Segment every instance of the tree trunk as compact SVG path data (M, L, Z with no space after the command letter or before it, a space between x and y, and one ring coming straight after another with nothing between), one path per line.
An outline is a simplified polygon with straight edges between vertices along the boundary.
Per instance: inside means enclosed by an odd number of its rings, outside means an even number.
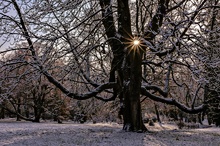
M118 24L118 31L117 31L114 23L112 5L112 0L100 0L100 6L106 11L102 11L103 20L103 24L105 28L106 34L109 39L109 44L112 50L114 58L112 62L111 69L110 77L109 82L115 82L115 71L119 74L117 75L118 80L117 81L122 88L116 91L119 96L121 103L121 109L119 113L122 111L123 115L124 125L123 129L127 131L145 131L147 130L143 123L142 119L140 99L140 94L142 75L142 71L141 67L142 59L143 52L139 52L141 51L136 49L128 51L132 48L130 43L133 38L131 27L131 23L129 5L129 0L117 0L117 6L118 18L117 16ZM116 40L109 38L115 38L117 33L121 35ZM127 52L123 50L128 49Z
M21 115L21 109L20 104L21 106L21 100L19 96L18 98L17 109L17 113ZM21 118L18 114L17 117L16 121L21 121Z
M5 112L4 108L1 108L0 113L0 119L4 119L5 117Z
M33 122L40 122L40 113L38 107L34 107L34 118Z
M208 109L206 111L207 117L209 124L209 125L213 123L217 126L220 126L220 108L219 110L220 104L220 100L218 99L217 98L219 94L218 90L216 88L212 89L211 85L206 85L205 88L205 98L206 102L208 105ZM210 84L216 83L213 81ZM215 89L217 90L214 90Z
M34 118L33 122L40 122L41 114L42 116L43 110L42 105L40 100L42 99L38 98L35 102L34 111Z
M27 118L31 117L28 115L30 114L29 109L27 105L25 105L25 114Z
M139 52L132 51L128 56L126 62L127 64L125 69L124 70L124 88L123 92L124 96L123 95L124 103L124 115L123 113L124 121L124 125L123 129L127 131L133 131L142 132L147 130L144 124L143 124L141 108L140 97L140 93L142 77L142 70L141 66L142 58L142 54L143 53Z
M156 104L154 103L155 110L158 122L161 123L160 116L158 109Z
M24 98L24 104L25 102L24 107L24 111L27 118L31 117L30 116L29 113L30 115L29 109L27 97Z
M1 108L0 113L0 119L4 119L5 117L5 111L4 107L6 106L5 103L5 102L4 100L0 106L0 110ZM0 90L0 95L1 93L1 88Z
M41 107L44 106L40 103L38 103L34 108L34 114L35 118L34 118L33 122L40 122L40 120L41 116L44 111L45 110Z

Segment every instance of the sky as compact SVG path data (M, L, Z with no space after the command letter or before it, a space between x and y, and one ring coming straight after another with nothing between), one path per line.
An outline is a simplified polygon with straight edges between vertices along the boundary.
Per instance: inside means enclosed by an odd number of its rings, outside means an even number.
M4 36L0 36L0 51L6 50L11 44L9 44L13 42L11 41L12 42L7 42L2 46L1 46L4 41L4 37L3 39ZM14 7L10 7L8 11L9 12L4 13L3 11L3 14L10 16L16 16L16 13L14 9L12 8ZM2 8L0 11L1 14L2 10Z
M0 46L0 51L4 51L5 50L10 46L10 42L7 42L2 46ZM0 36L0 45L2 45L3 41L4 42L2 38Z

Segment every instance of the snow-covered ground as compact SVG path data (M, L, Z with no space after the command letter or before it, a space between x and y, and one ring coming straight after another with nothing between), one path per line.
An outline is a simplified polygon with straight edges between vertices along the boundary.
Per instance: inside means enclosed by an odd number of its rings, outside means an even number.
M220 146L220 128L210 127L211 128L189 129L185 129L179 130L175 125L167 124L163 124L161 125L157 124L153 127L147 127L151 132L144 133L140 133L126 132L122 131L122 125L114 123L82 124L77 124L69 122L64 122L64 124L59 124L52 122L32 123L23 121L19 122L0 120L0 146Z

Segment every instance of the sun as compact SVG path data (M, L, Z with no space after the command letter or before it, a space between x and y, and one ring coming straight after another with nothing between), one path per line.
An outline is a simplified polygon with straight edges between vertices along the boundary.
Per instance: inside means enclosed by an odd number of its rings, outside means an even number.
M123 42L126 46L127 53L130 54L132 53L134 56L136 55L143 54L141 53L146 52L146 47L144 43L144 38L140 37L142 36L139 36L135 35L137 36L129 35L128 33L129 37L124 39L126 40Z
M141 52L139 51L144 51L143 47L144 47L142 43L141 42L141 38L139 37L135 37L127 40L129 41L125 43L129 46L127 47L130 48L128 52L130 53L133 52L134 54L139 53Z
M133 45L136 46L140 45L140 40L136 39L133 41Z

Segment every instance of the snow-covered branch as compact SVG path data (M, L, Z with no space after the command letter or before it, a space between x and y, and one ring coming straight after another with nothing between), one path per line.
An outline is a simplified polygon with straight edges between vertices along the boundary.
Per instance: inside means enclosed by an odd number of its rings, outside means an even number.
M44 71L43 72L43 73L52 84L53 84L58 88L65 94L69 97L72 98L79 100L83 100L88 99L92 97L94 97L99 93L107 89L112 89L117 87L117 83L106 83L99 86L93 90L87 93L83 94L74 93L70 91L66 88L58 81L49 74L48 72ZM97 98L100 99L102 98Z
M142 95L146 96L155 101L156 101L168 104L173 105L177 107L181 110L187 113L189 113L193 114L201 112L205 110L206 109L206 105L203 104L199 106L190 108L174 99L170 98L166 98L154 95L155 94L152 94L149 92L147 90L144 85L143 87L142 85L141 90Z

